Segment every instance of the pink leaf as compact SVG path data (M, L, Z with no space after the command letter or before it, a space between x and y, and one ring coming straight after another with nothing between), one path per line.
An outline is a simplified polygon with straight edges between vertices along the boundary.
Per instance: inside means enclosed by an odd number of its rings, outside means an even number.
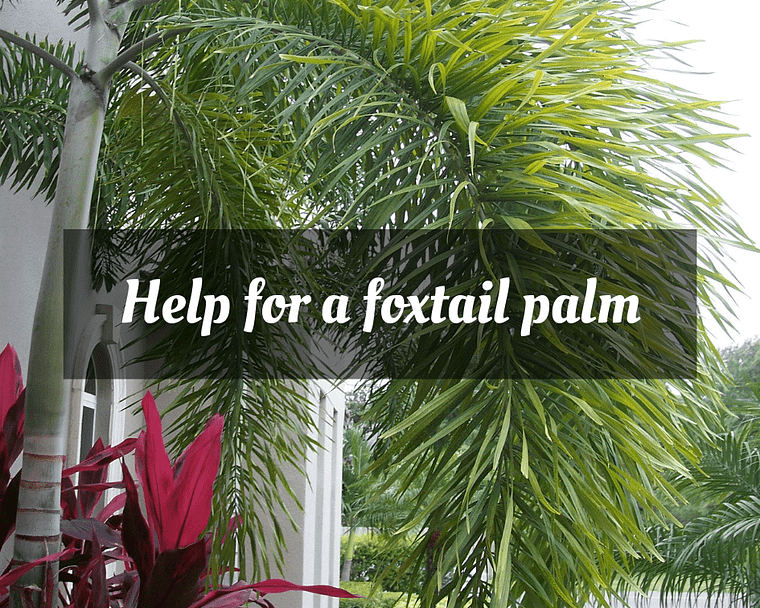
M199 590L199 580L202 574L206 569L205 544L202 540L187 547L161 552L156 559L155 564L146 584L141 591L138 605L142 608L187 608L194 602Z
M78 464L63 470L62 477L68 477L78 472L89 471L100 471L111 462L129 453L135 449L138 439L134 438L129 438L114 446L110 446L103 448L100 452L90 455L84 460Z
M63 512L62 517L65 519L75 519L80 515L78 512L78 504L71 479L68 477L63 477L61 483L61 504Z
M219 469L221 449L221 436L223 425L223 418L217 414L213 416L204 430L186 450L184 460L174 484L169 503L171 510L176 516L170 529L163 531L167 548L176 548L192 544L206 528L210 517L213 494L213 484Z
M107 465L104 466L98 470L92 471L82 471L79 476L79 484L76 489L79 490L77 494L80 505L80 511L85 518L91 517L93 511L102 494L103 489L94 486L105 483L107 476ZM89 451L86 458L88 458L100 453L104 450L103 440L99 437Z
M114 497L103 509L97 516L98 521L105 522L120 509L124 508L126 501L126 493L122 493Z
M0 547L4 544L15 526L20 482L20 471L14 477L8 485L5 492L0 499Z
M271 593L279 593L289 591L304 591L326 596L342 598L351 598L362 597L349 593L348 591L328 585L298 585L282 579L270 579L250 585L252 588L263 595Z
M132 584L129 588L124 601L124 608L137 608L140 588L140 580L138 577Z
M14 404L12 404L5 414L5 418L2 429L5 435L4 439L7 447L7 463L12 464L20 454L23 448L23 433L25 409L24 410L25 396L25 388L19 395Z
M24 390L19 359L14 348L9 343L0 354L0 476L4 478L0 483L0 493L5 489L5 485L10 477L9 472L11 466L22 450L23 422L24 411L23 406L23 398Z
M91 573L91 598L93 608L109 608L109 594L108 585L106 581L106 572L105 561L97 535L94 533L92 539L92 545L96 555L93 561Z
M92 556L78 574L80 578L74 587L73 592L74 606L86 606L90 608L108 608L109 604L108 589L106 578L105 560L97 535L90 538L92 550Z
M163 442L161 421L153 396L148 391L142 401L143 412L146 420L146 430L138 437L135 455L138 475L142 483L148 516L148 520L152 527L159 532L159 545L161 550L174 547L164 546L161 540L163 531L177 515L170 510L170 495L174 482L174 478L171 465Z
M73 489L82 491L82 490L94 492L102 492L109 489L120 488L124 488L124 483L116 481L117 482L107 482L95 484L80 484L73 487ZM83 517L88 517L92 514L90 512L83 513Z
M122 527L122 539L124 548L132 559L143 584L147 581L153 568L155 556L154 552L153 533L144 519L140 510L139 500L136 487L127 467L122 463L123 478L126 489L126 500L123 514Z
M252 584L240 582L230 587L210 592L189 608L237 608L250 598L250 592L254 591L262 595L269 593L278 593L288 591L304 591L327 596L342 598L353 598L362 597L350 593L342 589L326 585L297 585L281 579L271 579Z
M210 592L199 601L192 605L190 608L238 608L247 602L251 595L251 591L250 586L244 585L239 588L237 584L231 587Z
M100 546L113 547L121 545L121 537L119 533L104 523L94 519L89 519L82 518L73 520L61 520L61 529L62 533L73 538L81 540L93 540L94 537Z
M16 401L23 389L23 383L20 362L16 350L8 343L0 355L0 423L4 422L7 413Z
M76 552L76 548L71 547L62 551L43 557L32 562L20 565L15 567L5 574L0 577L0 595L4 594L11 585L27 572L38 566L51 562L68 558Z

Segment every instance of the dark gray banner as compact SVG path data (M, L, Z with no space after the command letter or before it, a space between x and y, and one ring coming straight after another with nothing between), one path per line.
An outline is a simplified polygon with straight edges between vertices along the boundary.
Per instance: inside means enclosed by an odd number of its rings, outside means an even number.
M130 378L244 378L248 379L371 378L439 379L444 378L538 378L542 379L695 378L697 349L696 230L523 231L499 230L394 230L294 231L252 231L68 231L66 235L66 282L69 304L66 311L67 370L70 376L80 328L85 326L92 307L80 305L93 285L101 291L93 297L115 302L113 317L131 354L121 373Z

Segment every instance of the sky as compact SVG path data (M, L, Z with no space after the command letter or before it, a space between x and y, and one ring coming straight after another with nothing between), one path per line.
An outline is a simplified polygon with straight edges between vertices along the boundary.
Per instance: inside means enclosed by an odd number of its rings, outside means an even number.
M760 87L757 64L760 59L756 35L757 25L760 21L760 4L755 0L662 0L655 9L645 13L649 20L637 27L637 39L675 41L698 40L677 56L692 67L672 62L669 67L680 71L667 73L663 78L697 93L704 98L724 102L725 119L747 135L732 142L736 152L723 155L730 170L707 168L702 171L702 176L726 201L751 241L760 247L760 198L756 184L760 167ZM744 294L737 294L733 309L737 331L727 336L717 325L707 324L714 343L721 348L744 341L760 334L760 254L726 248L727 266L742 284Z

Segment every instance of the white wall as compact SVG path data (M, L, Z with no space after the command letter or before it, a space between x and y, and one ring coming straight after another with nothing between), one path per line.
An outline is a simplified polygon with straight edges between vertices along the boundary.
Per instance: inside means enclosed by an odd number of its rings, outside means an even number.
M67 23L67 19L62 12L62 7L57 4L55 0L20 0L12 2L5 1L0 9L0 28L17 33L22 36L27 32L36 35L38 39L43 38L47 36L50 42L56 42L61 39L77 43L85 41L84 31L77 32Z
M320 446L308 453L305 465L306 477L299 475L290 467L285 468L291 489L304 509L300 514L293 500L286 496L285 504L299 527L295 530L288 524L286 514L278 510L278 516L282 524L286 549L284 568L280 571L271 572L271 576L304 585L327 584L338 586L340 575L339 565L341 521L342 459L343 425L345 405L343 393L323 381L311 383L314 394L312 417L315 428L311 436ZM288 592L271 597L274 605L298 608L338 608L338 599L304 592ZM246 570L252 569L250 559Z

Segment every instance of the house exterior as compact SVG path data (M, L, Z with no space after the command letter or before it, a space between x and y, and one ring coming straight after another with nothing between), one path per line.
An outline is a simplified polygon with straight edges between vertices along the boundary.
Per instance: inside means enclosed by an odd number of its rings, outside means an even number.
M78 305L86 311L85 320L74 332L74 376L81 378L72 382L67 462L77 462L99 436L112 445L139 432L143 418L126 407L145 392L146 381L121 378L118 371L128 356L122 348L128 341L128 329L120 323L119 306L123 304L123 294L88 291ZM326 383L313 382L312 387L313 437L322 448L311 451L302 466L307 475L289 472L290 485L303 507L301 512L294 506L290 510L299 530L283 527L286 539L285 569L271 574L301 584L339 584L339 558L343 404L339 394ZM28 363L31 331L53 209L29 191L14 192L7 183L0 185L0 341L14 344L25 370ZM54 0L24 0L18 3L5 2L0 11L0 27L20 34L29 33L55 41L61 38L82 43L84 31L74 32ZM283 596L278 605L299 606L303 608L338 608L338 599L291 592Z

